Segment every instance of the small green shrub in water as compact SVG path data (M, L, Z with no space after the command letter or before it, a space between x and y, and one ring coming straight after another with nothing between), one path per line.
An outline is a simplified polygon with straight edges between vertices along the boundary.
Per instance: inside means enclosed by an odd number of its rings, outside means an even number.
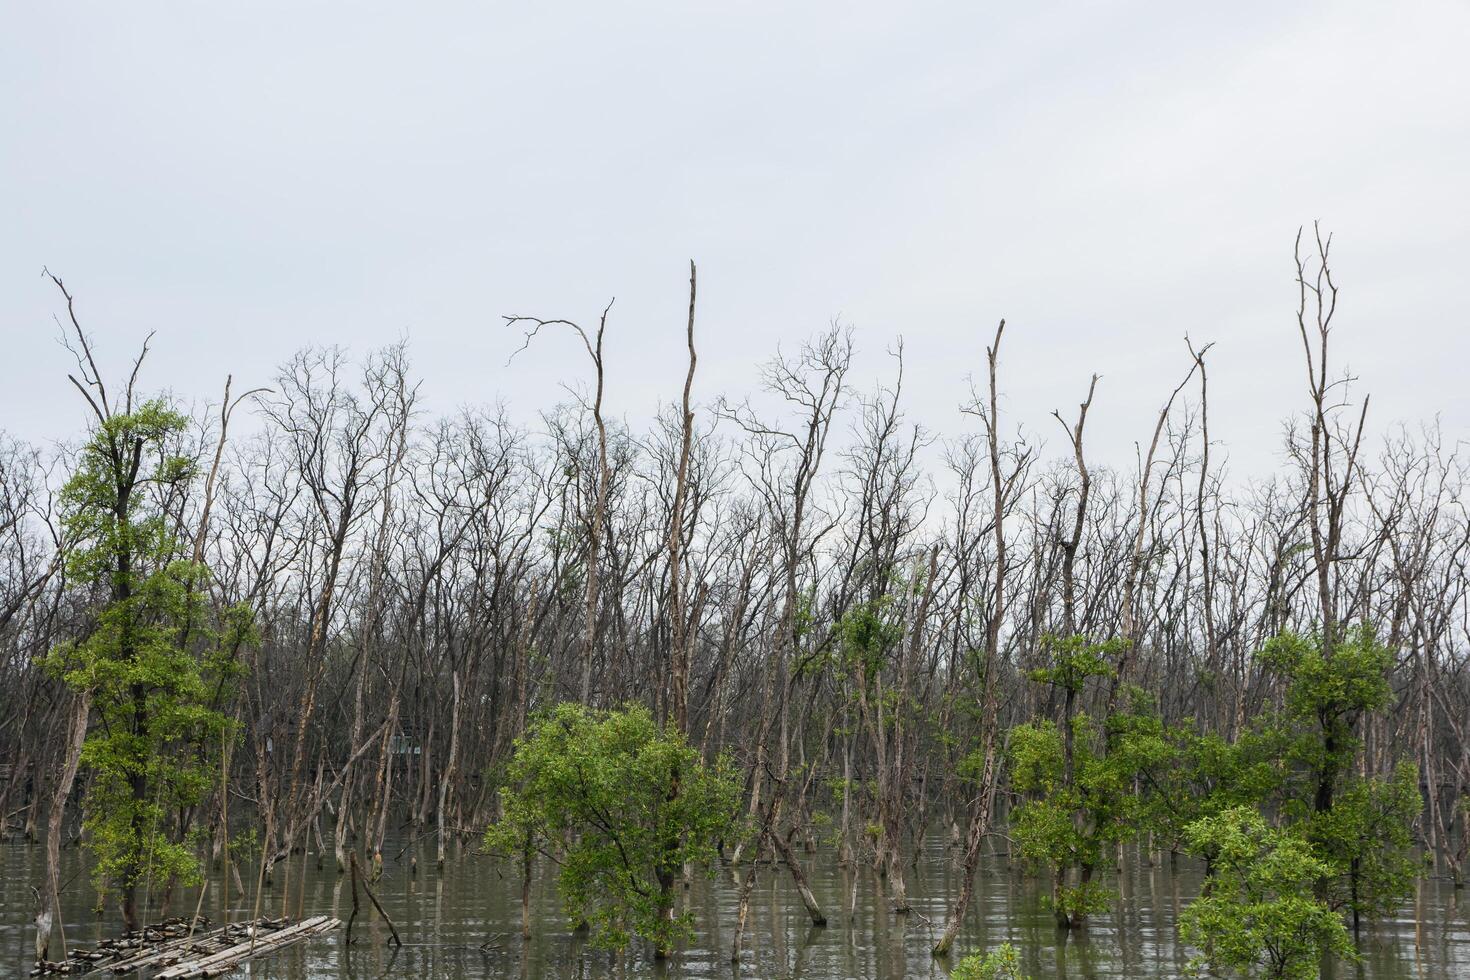
M595 711L571 703L559 705L518 739L502 793L503 818L489 828L484 839L489 850L523 856L529 850L553 858L560 867L558 886L568 917L591 928L593 942L606 948L624 948L634 934L650 941L661 958L692 933L692 916L674 914L674 885L684 865L707 866L717 857L717 842L732 831L740 787L724 760L708 767L675 728L660 728L644 706L631 706L619 711Z
M950 974L950 980L1030 980L1021 971L1019 953L1010 943L1006 943L983 955L973 954L965 957L958 963Z

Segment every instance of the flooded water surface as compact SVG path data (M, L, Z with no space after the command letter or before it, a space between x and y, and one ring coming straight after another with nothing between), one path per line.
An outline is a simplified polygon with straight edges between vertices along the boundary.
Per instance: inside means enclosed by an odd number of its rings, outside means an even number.
M532 886L534 936L522 942L519 880L513 868L464 846L455 852L441 875L434 867L432 848L399 843L386 850L385 872L375 890L404 940L403 949L392 948L386 928L364 901L350 946L340 931L258 961L236 975L285 980L394 977L457 978L583 977L848 978L944 977L947 970L928 953L960 883L952 852L936 844L924 850L908 882L913 914L894 914L880 879L868 871L853 872L837 867L826 852L808 856L808 874L830 922L826 928L813 928L783 866L759 865L743 961L738 967L729 962L740 872L723 869L714 878L697 878L685 895L697 923L697 937L669 963L654 962L647 948L637 943L621 956L594 949L564 920L551 876L541 868ZM1121 896L1114 912L1096 917L1084 936L1058 933L1043 903L1042 884L1014 872L995 858L978 875L975 901L957 947L959 955L1011 941L1021 952L1028 972L1038 978L1163 978L1183 976L1191 952L1176 941L1176 921L1200 883L1197 870L1130 860L1118 880ZM1336 976L1381 980L1470 976L1470 926L1465 897L1439 879L1425 879L1399 915L1363 934L1361 964L1338 966ZM42 848L17 842L0 844L0 977L26 975L32 943L30 884L41 882ZM119 932L115 912L97 918L77 850L66 852L66 932L68 943L86 945ZM304 914L330 913L346 919L351 909L351 884L330 865L318 872L313 854L306 868ZM206 895L205 914L223 919L217 879ZM231 895L231 918L249 918L252 901ZM282 898L279 887L264 897L265 912L280 913Z

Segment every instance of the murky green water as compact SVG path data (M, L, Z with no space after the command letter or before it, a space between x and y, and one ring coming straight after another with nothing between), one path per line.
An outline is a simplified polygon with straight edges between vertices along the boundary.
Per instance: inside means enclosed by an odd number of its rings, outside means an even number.
M564 923L551 880L539 877L532 892L537 933L527 944L520 939L519 885L511 868L462 847L439 875L429 846L417 849L420 872L410 874L411 847L397 858L401 843L388 848L384 878L375 888L406 943L399 951L387 944L387 930L364 906L349 947L341 931L256 962L247 975L284 980L396 977L455 978L583 977L858 978L944 977L928 952L959 882L948 851L938 845L925 850L908 885L915 913L903 918L892 913L879 878L858 871L855 907L849 907L853 878L823 854L809 856L811 882L829 917L828 928L812 928L783 868L759 867L744 961L738 969L728 962L738 891L732 872L696 881L687 896L698 922L698 938L670 964L656 963L637 945L620 957L592 949ZM1180 977L1189 954L1174 937L1178 914L1199 885L1197 872L1131 862L1120 881L1123 898L1116 912L1095 919L1085 937L1058 934L1040 900L1039 883L1014 874L995 860L979 874L976 899L960 941L961 953L1009 941L1021 948L1029 972L1040 978ZM1362 965L1338 968L1338 976L1389 980L1470 976L1470 897L1437 880L1425 880L1401 914L1364 934ZM21 843L0 843L0 977L26 975L32 941L30 883L41 881L42 849ZM96 918L77 850L67 851L64 880L78 874L67 890L66 931L68 942L88 944L120 930L115 913ZM331 869L315 871L313 856L307 870L304 911L348 916L351 887ZM217 881L206 898L206 914L221 918ZM234 917L248 917L251 902L233 898ZM266 908L279 912L280 889L266 894Z

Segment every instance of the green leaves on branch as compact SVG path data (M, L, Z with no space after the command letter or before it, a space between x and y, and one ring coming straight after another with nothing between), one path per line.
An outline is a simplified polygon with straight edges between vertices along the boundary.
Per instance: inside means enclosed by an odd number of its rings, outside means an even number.
M1081 635L1061 637L1047 637L1044 643L1051 661L1048 666L1031 671L1028 675L1033 682L1052 684L1063 690L1075 693L1082 691L1089 678L1112 678L1116 674L1110 659L1120 656L1126 646L1123 640L1116 639L1101 643L1092 643Z
M68 574L78 584L127 584L116 580L129 572L119 565L119 558L137 555L143 560L172 553L166 510L158 504L158 498L185 487L195 469L192 460L176 451L175 443L188 426L188 419L159 400L151 400L128 414L112 414L92 432L78 454L75 471L61 491L60 500L69 547L66 553Z
M1192 852L1208 857L1213 873L1205 893L1189 905L1181 917L1181 933L1186 942L1205 951L1191 963L1194 968L1228 969L1275 980L1315 980L1325 955L1356 959L1353 945L1340 916L1313 892L1319 882L1333 871L1308 842L1293 832L1270 828L1257 810L1239 806L1191 824L1187 836Z
M1309 842L1328 868L1317 891L1336 909L1352 912L1354 917L1383 915L1393 910L1409 891L1418 866L1414 858L1411 825L1422 809L1417 768L1402 762L1388 778L1358 775L1359 720L1390 705L1393 696L1388 677L1395 659L1369 626L1347 629L1328 653L1318 639L1283 633L1268 643L1259 658L1287 682L1284 713L1266 727L1275 734L1285 766L1278 792L1267 802Z
M1301 832L1328 867L1321 890L1334 909L1339 909L1372 919L1392 913L1413 889L1414 878L1422 866L1415 857L1412 825L1423 809L1417 766L1402 762L1389 779L1352 777L1343 783L1330 810L1312 814L1301 822Z
M1278 673L1288 681L1287 710L1290 716L1324 724L1349 724L1362 714L1387 708L1393 695L1387 677L1393 665L1393 654L1377 640L1375 632L1367 625L1347 630L1328 656L1319 640L1291 633L1282 633L1268 641L1257 656L1262 665Z
M1105 846L1135 833L1139 798L1134 791L1137 761L1127 753L1110 750L1112 732L1076 706L1090 679L1113 677L1112 659L1124 650L1119 642L1095 644L1080 636L1048 637L1045 647L1050 663L1028 675L1033 681L1051 685L1062 694L1063 711L1060 724L1048 719L1011 728L1008 749L1012 787L1026 798L1013 809L1011 830L1023 858L1050 871L1053 881L1051 903L1059 924L1079 926L1088 915L1107 910L1110 892L1094 877L1103 860ZM1106 720L1107 726L1115 725L1122 716Z
M890 650L902 641L903 626L892 617L893 598L886 596L855 605L844 613L836 625L838 645L845 668L856 672L863 681L878 674L887 662Z
M1110 892L1091 876L1102 864L1105 846L1136 833L1134 817L1139 800L1132 792L1132 776L1124 759L1095 752L1092 746L1101 743L1096 724L1083 713L1073 719L1074 741L1073 776L1069 782L1065 777L1064 743L1057 724L1047 721L1012 727L1009 747L1012 787L1028 797L1012 809L1011 832L1024 859L1049 870L1058 882L1050 900L1060 919L1077 924L1090 914L1107 910ZM1066 878L1076 868L1078 879L1068 884Z

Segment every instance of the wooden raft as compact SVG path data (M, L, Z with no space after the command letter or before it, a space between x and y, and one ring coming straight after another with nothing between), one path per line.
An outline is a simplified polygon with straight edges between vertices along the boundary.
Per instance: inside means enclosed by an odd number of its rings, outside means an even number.
M120 938L104 940L92 949L73 947L66 961L38 963L31 975L84 974L116 968L121 972L146 964L173 951L194 944L207 942L210 937L222 935L225 929L210 930L208 917L201 916L192 921L179 917L163 920L135 932L126 932Z
M142 970L161 971L154 974L155 978L211 977L232 971L246 960L271 953L341 926L340 920L326 916L315 916L296 923L283 919L274 920L263 918L253 923L239 923L206 931L197 927L191 937L186 920L174 920L151 927L138 934L128 934L117 940L109 940L90 950L73 949L68 962L43 964L31 974L93 974L100 972L127 974Z
M233 945L200 958L179 961L155 974L153 980L182 980L186 978L211 977L234 971L245 960L271 953L340 927L341 920L320 914L270 932L263 929L257 930L257 934Z

